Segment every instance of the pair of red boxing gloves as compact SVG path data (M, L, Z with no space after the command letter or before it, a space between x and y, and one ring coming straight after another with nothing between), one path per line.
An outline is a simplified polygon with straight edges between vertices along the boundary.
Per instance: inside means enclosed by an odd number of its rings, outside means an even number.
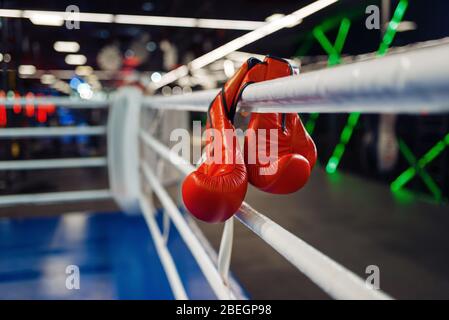
M247 85L253 83L291 75L293 71L289 63L285 60L267 56L263 62L251 57L226 83L209 107L206 131L206 149L204 161L196 170L187 176L182 185L182 195L185 206L197 219L212 223L223 222L237 212L246 195L248 182L263 191L275 194L287 194L297 191L305 185L315 164L317 156L315 144L306 131L297 113L282 114L278 113L252 113L245 135L244 155L242 155L235 133L233 122L238 101Z

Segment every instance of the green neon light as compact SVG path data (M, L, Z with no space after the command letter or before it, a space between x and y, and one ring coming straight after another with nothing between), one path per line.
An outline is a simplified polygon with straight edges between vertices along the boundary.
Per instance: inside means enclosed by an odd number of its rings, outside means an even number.
M416 200L419 200L434 204L438 204L447 203L447 199L442 198L444 199L437 200L427 194L423 193L418 193L404 188L399 190L392 193L395 199L399 202L403 204L408 204L416 202Z
M316 122L319 116L319 113L311 113L309 117L305 126L308 133L311 135L313 134L315 128Z
M378 50L378 55L382 56L386 54L393 41L397 31L397 28L403 19L406 10L408 6L408 0L401 0L396 8L396 9L384 35L383 39Z
M394 181L392 183L390 186L391 191L395 192L399 190L409 181L415 176L416 172L415 168L414 167L410 167L406 170Z
M337 168L344 153L346 146L349 141L358 122L361 113L351 113L348 118L347 124L341 134L339 143L334 150L334 151L326 166L326 171L329 173L335 173Z
M421 170L425 168L425 166L431 162L446 149L449 145L449 132L443 139L439 141L423 156L416 162L415 166L410 167L401 174L391 183L390 187L392 191L397 191L403 187L407 183L418 173L417 170Z
M360 4L352 6L331 17L328 17L317 26L325 33L338 27L341 23L342 19L346 19L351 20L357 19L357 20L365 18L366 16L365 12L366 4L360 3ZM295 41L296 43L300 44L294 55L296 57L300 58L306 55L310 49L315 39L313 35L313 28L312 30L305 32L300 31L298 36Z
M313 34L322 46L329 56L328 61L328 66L339 64L341 57L341 53L349 31L351 25L351 21L347 18L343 18L340 23L340 25L335 43L333 46L325 35L322 27L317 27L313 30ZM306 124L306 129L311 136L315 128L316 122L319 116L319 113L312 113L309 118Z
M396 32L397 27L402 20L404 16L406 10L408 6L408 0L401 0L395 10L393 17L388 26L378 50L377 54L380 56L385 55L394 39ZM342 148L338 146L341 145L346 146L347 142L345 144L340 138L340 142L335 149L333 153L326 166L326 171L329 173L334 173L337 169L342 157L344 153L345 147ZM349 117L346 125L342 132L347 131L350 126L349 122L351 117L355 113L351 113ZM359 113L358 115L351 118L356 119L356 123L351 127L354 128L359 118ZM350 135L352 137L352 129ZM343 132L341 136L343 137Z
M335 65L340 63L341 55L342 50L348 34L350 28L351 22L349 19L345 18L340 22L340 27L338 31L336 40L334 46L333 46L336 53L337 54L330 55L329 58L328 64L331 65Z
M341 22L339 30L337 34L337 36L334 47L337 52L341 53L348 34L350 28L351 22L348 18L344 18Z
M416 173L420 176L427 187L431 192L436 200L440 201L442 197L442 192L438 186L431 177L424 169L424 167L420 167L416 158L410 149L405 143L402 139L399 139L399 147L401 152L404 156L411 166L412 170L408 171L404 178L411 179ZM397 192L403 185L405 179L402 179L395 183L392 183L390 187L393 192Z
M447 134L444 139L440 141L433 147L419 160L418 164L423 167L434 160L449 144L449 134Z
M338 54L335 50L334 47L328 39L320 27L317 27L313 29L313 34L318 41L329 56L331 55Z
M349 31L351 23L349 19L345 18L341 20L341 21L336 40L334 45L330 42L326 35L321 27L317 27L313 29L313 34L323 48L329 56L328 65L334 65L340 63L341 53Z

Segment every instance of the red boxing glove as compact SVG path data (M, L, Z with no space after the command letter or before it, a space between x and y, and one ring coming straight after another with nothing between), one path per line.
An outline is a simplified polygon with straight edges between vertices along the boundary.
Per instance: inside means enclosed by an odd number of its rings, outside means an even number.
M241 67L233 77L228 80L223 88L212 102L208 111L206 155L206 159L197 170L186 177L182 187L183 201L188 210L198 219L208 222L222 222L231 217L240 207L246 194L248 180L257 187L267 192L284 194L296 191L306 183L316 159L316 150L313 142L306 132L297 114L252 114L249 126L257 134L253 135L247 133L245 137L245 164L236 139L233 123L237 103L246 86L252 83L276 78L293 74L289 63L283 60L267 57L264 62L251 58ZM265 163L258 156L258 150L251 150L252 146L259 146L263 151L269 151L269 161ZM278 137L271 140L270 129L274 130ZM258 135L259 129L267 129L266 134ZM251 163L250 154L256 155L255 162ZM278 152L271 152L273 148L278 148ZM267 140L270 146L265 148ZM209 129L214 129L213 135Z
M206 139L206 159L197 170L188 175L182 184L182 195L185 206L195 217L203 221L215 223L224 221L231 217L240 207L246 194L248 181L246 169L234 130L233 121L235 110L235 102L238 91L246 74L259 60L250 58L236 73L233 77L228 80L223 88L209 106ZM214 129L214 135L210 134L210 129Z
M311 170L315 164L317 156L315 144L304 128L298 114L259 113L252 113L248 129L245 138L245 159L249 182L263 191L276 194L286 194L294 192L303 187L309 178ZM264 59L265 69L265 76L264 81L293 74L291 68L287 61L268 57Z

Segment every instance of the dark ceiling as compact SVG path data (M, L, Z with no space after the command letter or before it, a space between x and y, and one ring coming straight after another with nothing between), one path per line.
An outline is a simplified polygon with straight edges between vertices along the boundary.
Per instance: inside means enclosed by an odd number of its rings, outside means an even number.
M64 55L54 51L52 47L55 40L78 41L81 45L81 53L87 55L89 64L95 65L95 57L101 47L111 43L119 43L122 50L126 50L133 40L144 34L148 34L153 42L157 43L164 39L168 39L177 46L181 58L183 51L193 51L196 56L202 54L210 48L216 47L245 33L245 31L149 26L91 23L82 22L80 30L67 30L63 28L47 26L36 26L26 19L9 19L8 24L10 30L8 44L12 50L19 49L23 53L22 58L24 63L38 63L41 69L53 69L68 68L64 61ZM67 6L75 3L82 12L171 16L184 17L251 20L262 21L274 13L290 13L313 1L302 1L280 0L275 1L263 0L219 1L215 0L201 1L197 0L183 1L178 0L170 1L155 0L151 1L119 1L115 0L105 1L70 1L3 1L2 8L11 8L64 11ZM280 56L291 56L298 45L296 39L302 31L308 29L307 25L312 25L343 10L345 6L340 4L331 7L305 21L303 26L281 31L248 47L244 50L261 54L270 53ZM155 57L144 67L157 70L161 68L161 60L156 49ZM358 1L343 1L343 3L353 3Z

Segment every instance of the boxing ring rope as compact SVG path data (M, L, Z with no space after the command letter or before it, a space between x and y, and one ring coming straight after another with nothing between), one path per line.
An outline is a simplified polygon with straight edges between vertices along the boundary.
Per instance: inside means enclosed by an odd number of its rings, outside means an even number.
M107 165L107 159L104 157L92 157L88 158L74 158L56 159L34 160L24 160L4 161L0 161L0 170L34 170L45 169L68 168L95 167L101 167Z
M151 211L151 209L145 197L142 196L141 203L143 214L148 226L163 267L166 274L174 295L177 300L184 300L188 299L186 292L176 268L175 264L171 255L166 245L166 239L161 233L156 220Z
M257 112L346 113L354 112L375 113L429 113L445 112L449 111L449 64L447 58L449 54L449 44L443 44L413 50L409 52L393 54L383 57L311 72L289 77L253 84L247 87L243 93L240 105L242 110ZM205 112L219 90L209 90L203 92L167 97L148 97L144 99L143 106L148 108L196 111Z
M0 139L5 138L21 138L44 137L69 136L80 135L88 135L93 136L106 134L106 126L65 126L63 127L45 127L23 128L4 128L0 129Z
M0 196L0 206L27 205L45 204L60 203L80 201L90 201L108 199L112 199L112 195L110 191L106 189L102 190L98 190L69 191L62 192L42 193L30 194L8 195Z
M109 108L109 101L106 99L99 99L83 100L78 98L58 97L35 97L31 99L29 98L13 98L0 98L0 105L4 105L9 108L11 108L15 105L19 105L24 106L31 103L35 105L46 105L53 104L59 107L71 108L76 109L88 109Z

